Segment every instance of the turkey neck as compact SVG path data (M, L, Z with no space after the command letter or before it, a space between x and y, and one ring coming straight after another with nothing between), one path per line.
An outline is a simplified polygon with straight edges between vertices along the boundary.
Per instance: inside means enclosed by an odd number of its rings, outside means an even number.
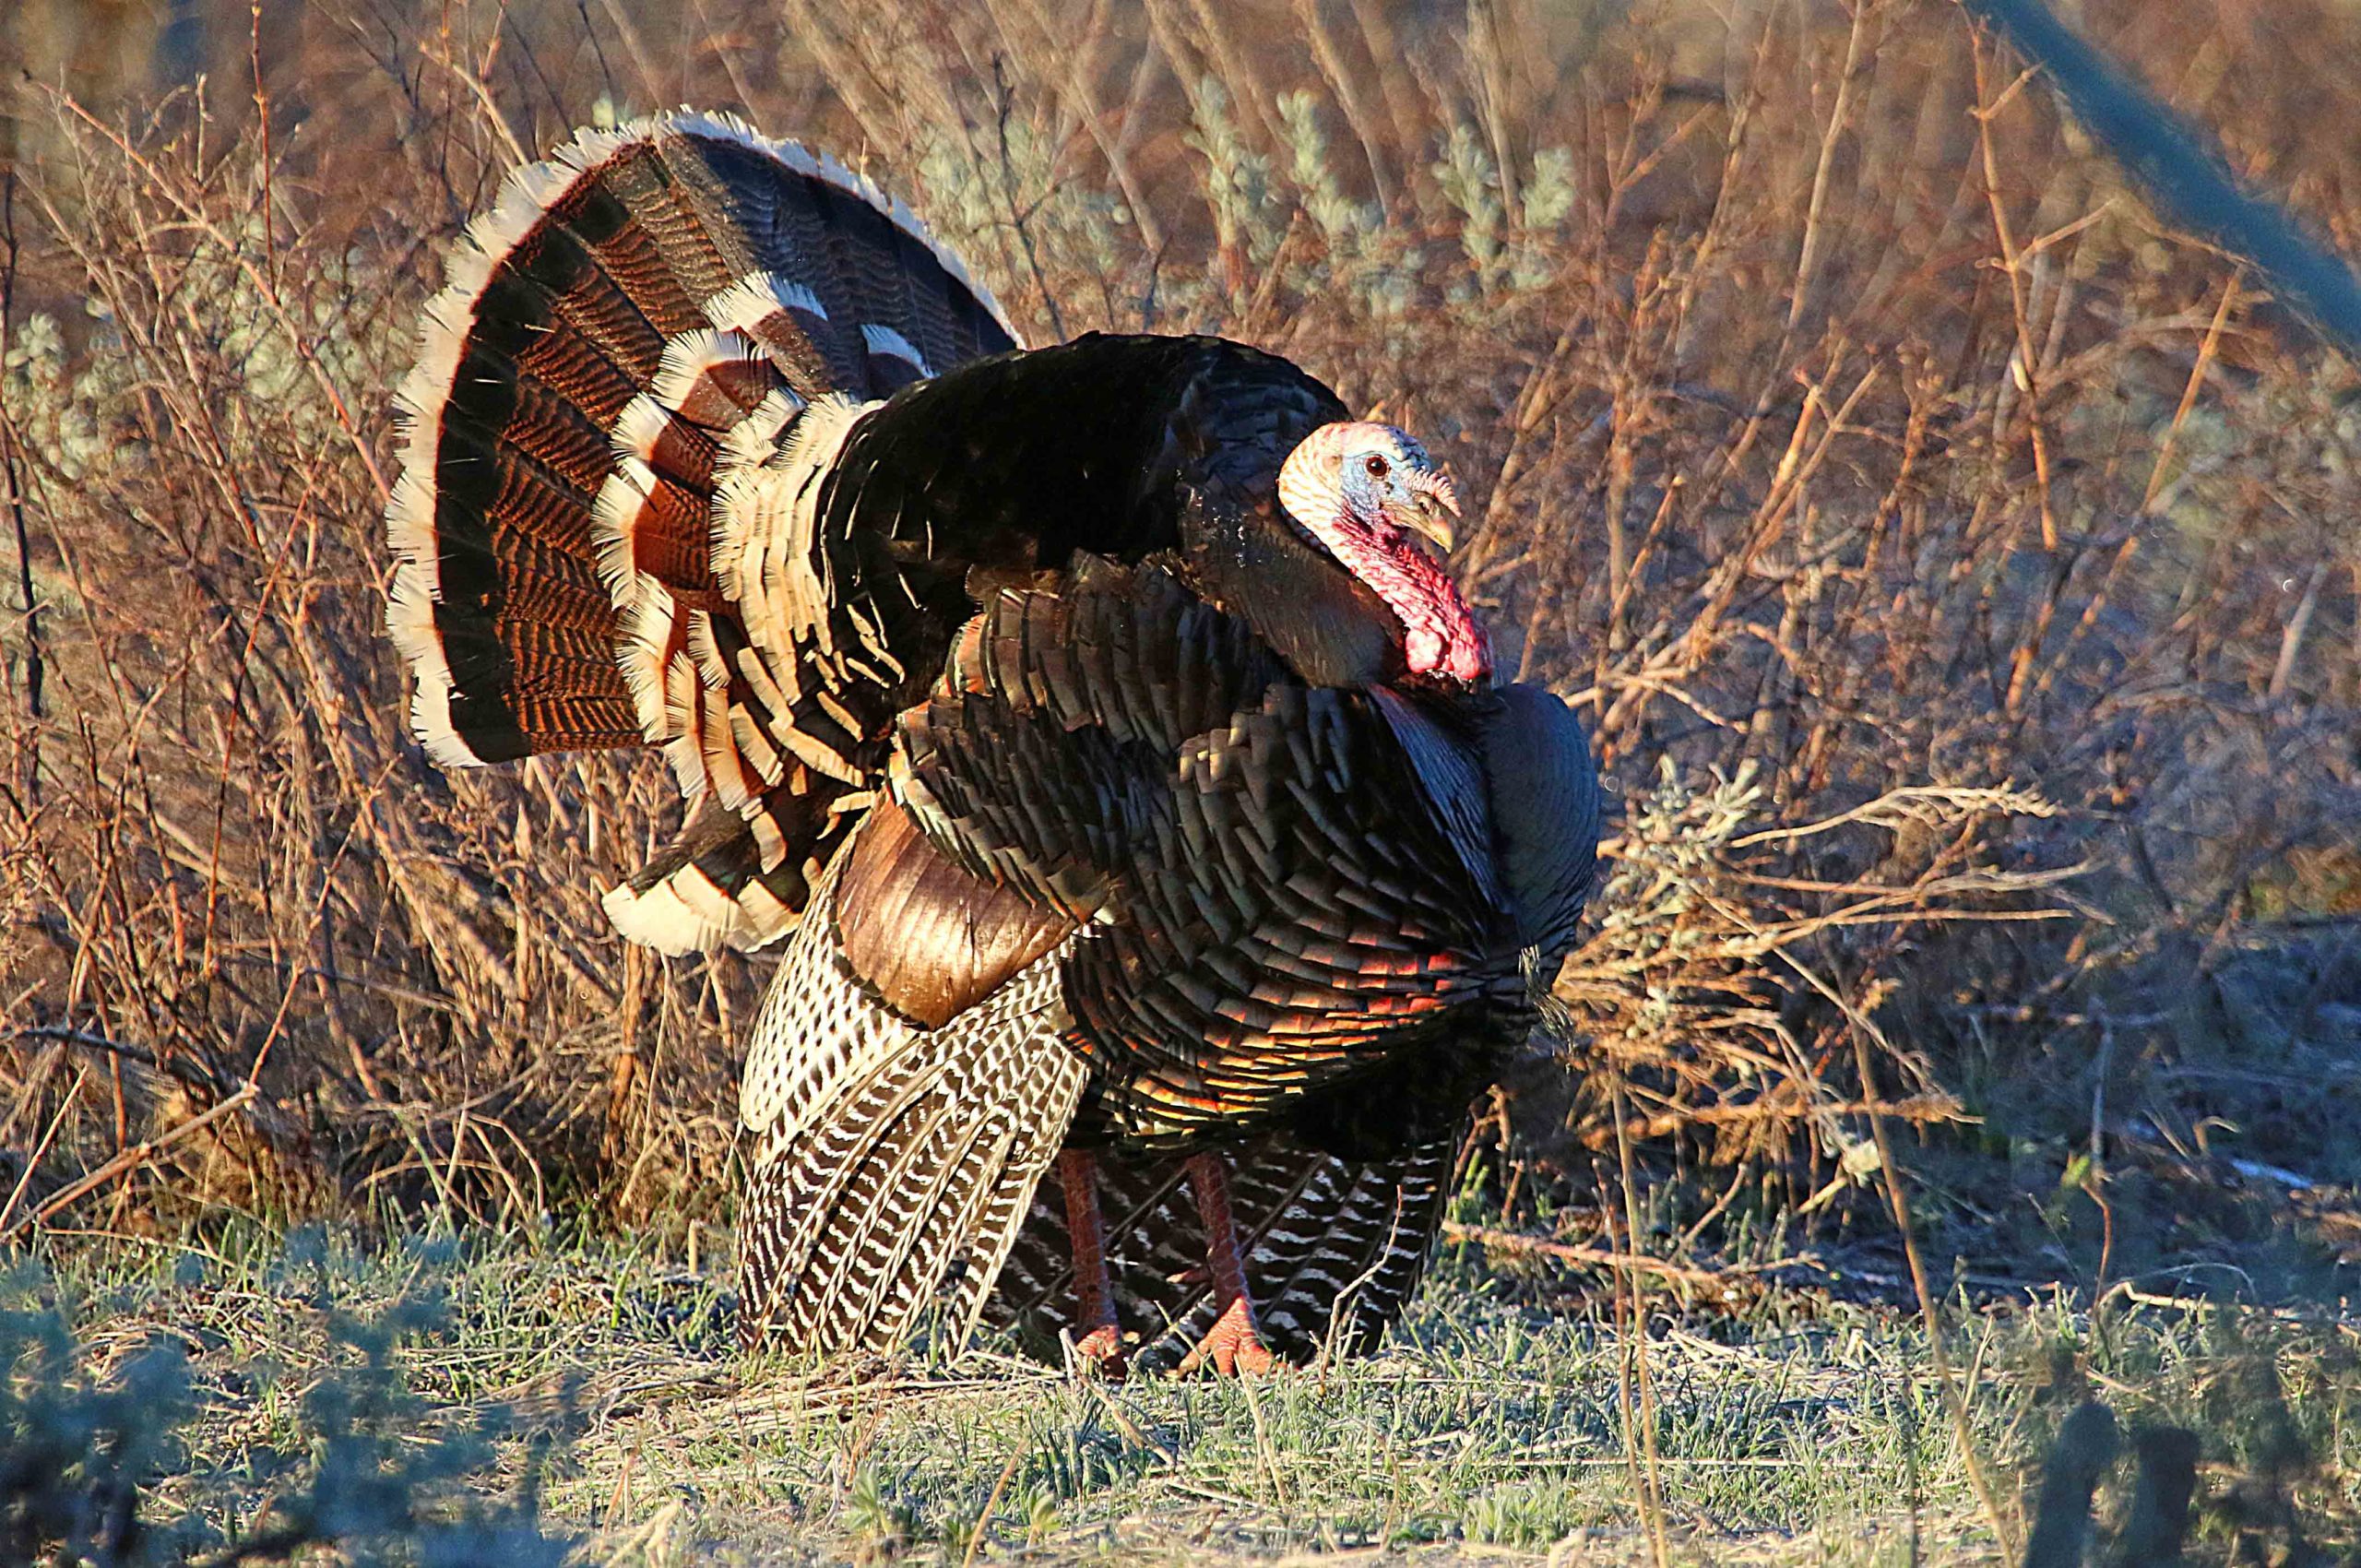
M1168 553L1193 591L1242 620L1310 683L1365 687L1403 672L1402 626L1383 600L1278 515L1275 490L1280 465L1306 434L1347 415L1334 393L1282 359L1217 338L1092 334L1064 345L980 359L897 394L863 420L848 442L822 505L848 537L877 541L925 602L956 612L970 571L1001 576L1065 569L1084 552L1131 563Z

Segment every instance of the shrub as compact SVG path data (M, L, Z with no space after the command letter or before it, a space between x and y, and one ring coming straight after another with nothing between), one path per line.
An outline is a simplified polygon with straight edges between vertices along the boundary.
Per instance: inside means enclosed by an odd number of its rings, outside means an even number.
M326 1310L325 1329L348 1364L327 1370L291 1402L297 1414L285 1436L228 1455L195 1446L199 1408L180 1345L162 1334L101 1372L53 1305L18 1305L0 1313L0 1550L9 1562L77 1568L138 1568L146 1564L290 1562L316 1547L335 1547L344 1561L421 1565L498 1562L507 1568L557 1567L571 1543L544 1534L538 1520L537 1469L506 1499L487 1499L474 1485L492 1462L490 1426L439 1432L406 1385L392 1354L400 1339L438 1331L442 1314L430 1303L409 1301L364 1321Z

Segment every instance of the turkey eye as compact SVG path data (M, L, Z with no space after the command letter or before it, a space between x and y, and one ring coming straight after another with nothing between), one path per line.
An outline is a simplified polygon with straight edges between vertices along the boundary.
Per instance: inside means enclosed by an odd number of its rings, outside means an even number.
M1372 454L1366 457L1364 465L1366 473L1371 478L1381 480L1386 477L1390 470L1390 466L1383 456Z

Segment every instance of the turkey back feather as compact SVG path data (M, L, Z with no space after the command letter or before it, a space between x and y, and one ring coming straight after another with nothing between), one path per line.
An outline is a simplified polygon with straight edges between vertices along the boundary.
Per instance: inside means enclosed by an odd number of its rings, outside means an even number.
M1368 1075L1399 1052L1452 1039L1451 1018L1520 985L1480 775L1456 742L1403 702L1301 683L1241 627L1151 564L1131 571L1102 564L1061 592L1005 592L963 635L934 698L903 714L889 788L924 836L984 883L1013 890L1082 924L1062 976L1072 1043L1095 1067L1083 1125L1088 1134L1181 1143L1266 1126L1314 1094Z

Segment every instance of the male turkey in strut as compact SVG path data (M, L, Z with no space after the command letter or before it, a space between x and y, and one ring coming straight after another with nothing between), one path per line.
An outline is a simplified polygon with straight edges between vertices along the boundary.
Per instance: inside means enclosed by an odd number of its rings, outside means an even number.
M607 898L623 933L669 952L788 942L753 1026L741 1101L751 1170L740 1233L742 1336L819 1352L892 1346L931 1314L960 1336L985 1314L1072 1332L1085 1356L1109 1360L1128 1336L1157 1354L1230 1370L1371 1336L1400 1308L1428 1255L1465 1108L1526 1036L1589 885L1596 786L1580 727L1554 696L1493 682L1482 630L1414 533L1450 544L1451 484L1401 431L1350 420L1333 393L1280 359L1214 338L1094 336L1030 352L960 265L862 178L728 119L680 113L578 138L512 181L458 248L404 397L408 449L389 516L392 636L412 671L415 733L445 766L586 748L661 746L693 808L681 839Z

